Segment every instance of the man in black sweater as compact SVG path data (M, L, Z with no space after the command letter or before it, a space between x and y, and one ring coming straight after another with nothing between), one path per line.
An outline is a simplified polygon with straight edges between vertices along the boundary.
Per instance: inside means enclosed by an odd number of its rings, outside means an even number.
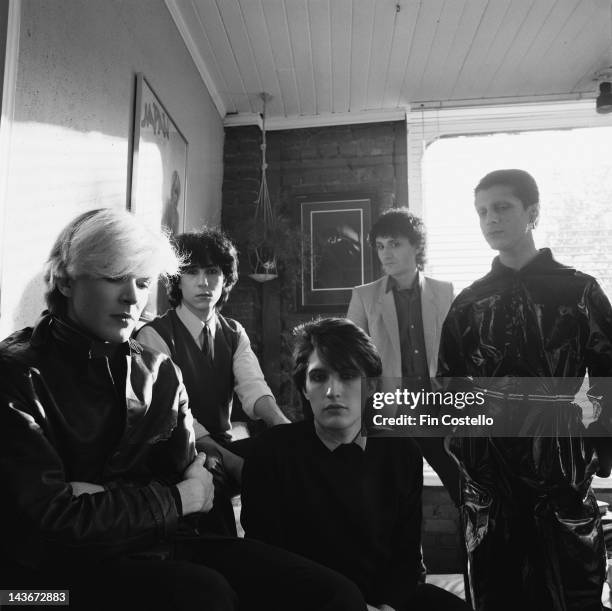
M420 544L422 476L422 458L413 441L406 438L366 438L361 435L362 384L371 386L381 374L381 360L373 344L362 330L347 319L324 319L297 327L294 355L294 381L304 400L311 408L314 420L275 427L258 437L243 469L242 522L247 536L271 543L315 560L347 576L358 585L370 609L390 610L413 609L468 609L463 602L447 592L425 584Z

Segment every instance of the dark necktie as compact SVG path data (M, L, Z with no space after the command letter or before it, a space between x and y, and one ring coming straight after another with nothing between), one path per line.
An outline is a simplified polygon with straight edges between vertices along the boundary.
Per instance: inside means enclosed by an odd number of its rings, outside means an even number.
M202 351L207 357L209 361L212 361L212 341L211 332L207 323L202 330Z

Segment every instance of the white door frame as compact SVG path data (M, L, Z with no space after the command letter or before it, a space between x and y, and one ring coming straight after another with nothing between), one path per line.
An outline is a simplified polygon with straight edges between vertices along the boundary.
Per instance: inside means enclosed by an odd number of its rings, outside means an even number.
M0 122L0 317L2 313L2 290L3 270L2 266L4 255L2 244L4 244L5 218L7 207L7 190L9 174L10 150L11 135L14 118L19 49L21 12L21 0L8 0L8 9L6 39L6 46L4 58L4 74Z

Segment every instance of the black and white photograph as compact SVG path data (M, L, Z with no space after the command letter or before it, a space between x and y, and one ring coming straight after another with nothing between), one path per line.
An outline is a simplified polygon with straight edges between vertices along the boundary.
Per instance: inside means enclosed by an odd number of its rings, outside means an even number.
M336 200L323 197L300 198L301 229L304 246L302 254L301 289L301 306L306 307L326 307L338 309L348 305L353 287L363 284L371 280L372 272L371 251L367 243L367 237L371 222L371 202L369 198L361 198Z
M0 607L202 611L602 611L612 606L612 0L1 0L0 19Z

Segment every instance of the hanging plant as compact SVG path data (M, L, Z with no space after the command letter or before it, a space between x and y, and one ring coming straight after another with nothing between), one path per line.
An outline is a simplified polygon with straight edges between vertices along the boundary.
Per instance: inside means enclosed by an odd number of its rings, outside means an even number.
M232 232L232 236L235 240L240 250L241 259L248 262L250 270L249 277L259 282L271 280L281 275L286 278L292 279L300 275L303 248L301 231L287 216L279 215L274 218L274 223L264 228L253 218L242 223Z
M261 176L259 192L257 197L253 223L250 234L248 256L253 272L249 275L254 280L262 282L277 278L277 259L275 233L275 220L273 215L267 182L267 170L266 149L267 145L265 124L266 116L266 104L272 97L263 91L260 95L263 103L262 121L261 168Z

